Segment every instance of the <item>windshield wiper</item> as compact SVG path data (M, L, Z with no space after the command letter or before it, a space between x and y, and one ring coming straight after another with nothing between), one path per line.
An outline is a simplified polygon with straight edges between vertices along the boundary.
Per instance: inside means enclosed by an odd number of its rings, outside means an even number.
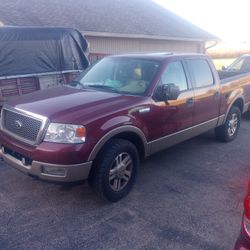
M115 88L111 86L103 85L96 85L92 84L94 85L90 84L92 85L86 85L83 87L93 88L98 89L102 89L118 93L120 92Z

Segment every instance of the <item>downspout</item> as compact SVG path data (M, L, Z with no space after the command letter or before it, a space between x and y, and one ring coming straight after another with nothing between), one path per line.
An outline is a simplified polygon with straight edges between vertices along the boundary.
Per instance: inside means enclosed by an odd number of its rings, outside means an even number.
M206 54L207 50L217 45L218 43L218 41L214 41L214 44L211 45L207 47L205 47L205 52Z

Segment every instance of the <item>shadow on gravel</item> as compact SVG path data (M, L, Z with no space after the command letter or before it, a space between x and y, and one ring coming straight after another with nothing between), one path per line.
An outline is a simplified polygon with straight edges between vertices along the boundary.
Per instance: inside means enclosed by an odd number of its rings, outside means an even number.
M79 182L64 183L65 184L59 183L57 184L61 186L60 187L59 190L62 191L69 191L75 188L76 187L82 186L86 186L87 184L87 182L85 181L77 181Z
M250 111L247 111L246 113L242 115L242 119L245 120L250 120Z

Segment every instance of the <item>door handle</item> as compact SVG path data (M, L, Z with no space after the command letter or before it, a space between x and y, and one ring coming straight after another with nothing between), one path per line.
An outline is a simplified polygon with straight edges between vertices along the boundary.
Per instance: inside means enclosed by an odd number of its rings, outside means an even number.
M192 106L194 102L193 98L191 97L190 99L189 97L186 101L186 103L188 106Z

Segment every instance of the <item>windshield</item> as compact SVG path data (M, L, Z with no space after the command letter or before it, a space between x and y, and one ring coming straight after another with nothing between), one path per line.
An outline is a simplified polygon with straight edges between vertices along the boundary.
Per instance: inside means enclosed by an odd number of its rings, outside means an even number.
M146 92L154 77L161 63L154 61L141 59L123 58L104 58L81 76L76 79L81 87L95 88L99 90L135 95L142 95Z
M250 70L250 57L241 57L243 58L239 58L230 65L228 66L227 71L234 72L249 72Z

